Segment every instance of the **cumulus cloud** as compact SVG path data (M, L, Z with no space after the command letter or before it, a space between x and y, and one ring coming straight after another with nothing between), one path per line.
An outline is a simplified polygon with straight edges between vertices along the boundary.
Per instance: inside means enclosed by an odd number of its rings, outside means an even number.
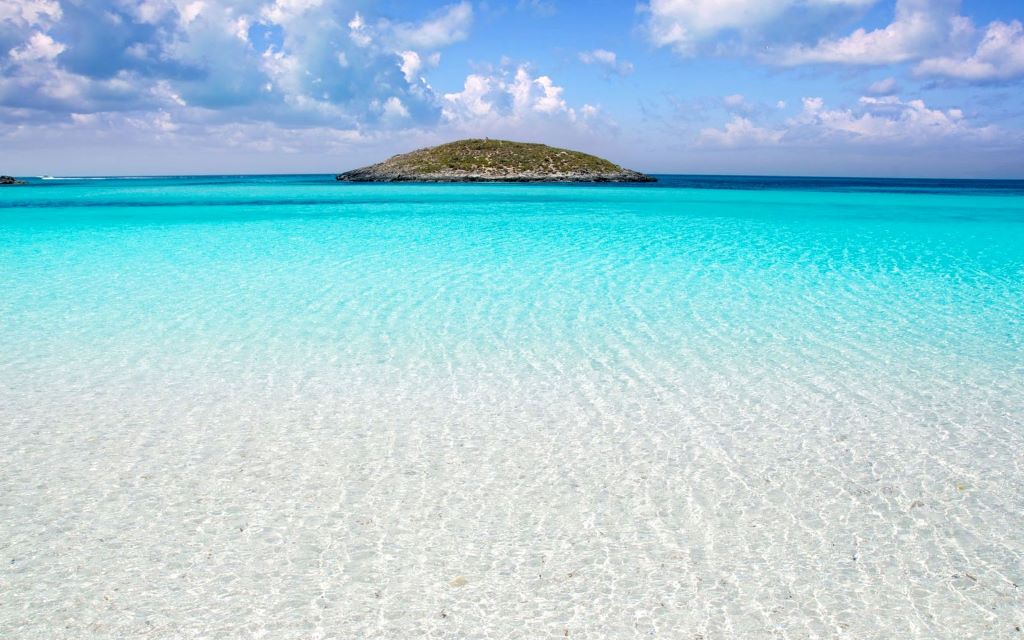
M984 30L976 27L970 18L960 14L961 0L895 0L893 17L887 25L874 29L858 28L843 36L824 35L837 20L827 18L843 11L852 16L875 4L878 0L652 0L647 10L647 32L654 45L671 47L679 54L690 56L702 52L717 54L757 51L757 58L766 63L790 67L812 64L879 66L915 62L914 73L919 76L944 77L969 82L1005 81L1024 76L1024 26L1019 20L991 22ZM885 92L873 88L870 93L879 95Z
M561 115L573 122L576 118L576 113L563 98L564 89L554 83L550 77L543 75L534 77L525 65L519 65L514 72L504 69L492 74L472 74L466 78L462 91L444 94L444 118L450 122L511 120L520 121L540 115L548 116Z
M943 77L969 82L1005 81L1024 76L1024 25L1018 20L1008 22L993 21L983 30L977 29L971 19L959 14L959 0L897 0L893 22L882 28L873 30L857 29L846 37L819 40L815 45L796 45L767 53L763 58L773 63L789 66L817 63L853 65L883 65L916 61L914 75ZM885 92L873 90L876 94Z
M576 148L592 148L596 140L609 140L619 134L619 126L598 105L573 102L567 90L552 77L535 71L530 65L504 61L500 67L481 69L467 76L460 90L442 94L442 121L429 132L434 142L463 137L485 137L523 139Z
M48 35L40 32L35 32L22 47L13 49L9 53L10 60L21 62L35 60L52 60L67 48L62 44L55 41Z
M779 142L784 134L782 130L773 130L769 128L757 126L746 117L736 116L721 129L706 128L701 131L697 141L700 146L736 147L747 146L755 146L775 144Z
M393 119L399 119L408 118L410 114L408 110L398 97L394 96L390 96L384 103L381 108L381 110L385 117Z
M845 37L834 39L822 39L812 46L796 45L768 56L772 61L785 65L796 65L812 63L864 64L871 65L898 63L916 59L950 43L967 34L973 29L970 21L957 13L959 0L897 0L894 19L887 27L868 31L862 28Z
M596 65L602 67L606 72L624 76L634 72L634 66L631 62L620 60L615 52L599 48L589 51L580 52L578 55L579 60L585 64L592 65Z
M470 2L454 2L414 19L398 21L377 15L370 0L113 0L59 3L42 0L0 0L0 45L7 33L12 40L0 50L0 122L10 126L0 127L0 145L23 155L46 145L133 149L143 156L155 143L170 153L215 155L219 147L246 167L260 168L248 161L250 152L301 153L303 157L342 150L351 158L353 148L398 150L389 145L427 144L463 134L521 137L525 134L566 142L584 140L589 127L601 122L603 132L614 129L597 105L572 103L560 82L525 65L500 67L470 74L460 90L447 94L433 89L427 77L441 62L443 48L468 36L474 12Z
M820 97L805 97L800 114L783 122L759 124L745 117L735 116L721 128L707 128L701 131L696 140L700 146L713 147L767 146L772 145L809 146L839 143L849 145L875 145L891 143L915 146L925 146L951 140L983 142L999 140L999 132L994 126L973 126L959 109L930 108L920 99L905 101L894 96L876 97L860 97L856 107L829 109Z
M0 22L8 22L23 27L46 24L59 19L62 13L58 0L0 0Z
M970 81L981 81L1004 80L1024 76L1024 27L1021 22L1016 20L1009 23L996 21L988 25L981 40L974 52L964 57L945 56L929 58L916 65L915 72L919 75L944 76L951 78Z
M409 50L398 52L400 61L399 66L407 82L414 83L420 77L420 73L426 66L436 67L440 61L440 52L435 52L428 56L422 56L415 51Z
M821 99L806 99L804 112L789 124L791 129L796 130L802 127L818 134L835 135L854 142L890 142L897 141L920 145L947 139L994 139L997 130L992 126L976 127L969 124L960 108L940 109L930 108L920 99L904 101L894 96L881 97L861 97L856 109L825 109Z
M863 9L874 4L878 0L652 0L648 7L647 31L650 39L657 46L668 46L683 55L694 55L700 46L722 35L737 34L748 39L757 38L782 21L793 22L792 18L799 17L801 23L809 23L813 26L824 26L839 12Z
M187 106L287 124L352 126L409 119L419 123L437 122L441 116L440 100L423 76L440 61L440 49L467 37L472 22L473 8L467 1L447 5L420 19L398 22L374 16L367 0L155 0L58 3L54 0L0 0L0 106L35 110L37 120L65 120L69 113L85 114L107 110L132 111Z

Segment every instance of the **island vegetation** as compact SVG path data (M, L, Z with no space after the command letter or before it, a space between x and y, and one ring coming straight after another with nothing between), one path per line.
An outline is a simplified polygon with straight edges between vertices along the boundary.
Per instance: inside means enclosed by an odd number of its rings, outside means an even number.
M466 139L394 156L386 161L337 175L336 180L353 182L654 182L654 178L622 167L602 158L581 152L541 144L487 139Z

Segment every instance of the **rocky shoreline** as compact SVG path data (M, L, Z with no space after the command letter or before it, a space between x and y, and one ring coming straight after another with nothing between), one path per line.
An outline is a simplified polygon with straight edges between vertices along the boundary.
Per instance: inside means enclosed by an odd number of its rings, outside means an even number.
M546 174L521 173L509 174L486 174L478 173L446 172L415 174L406 174L384 170L378 170L372 166L343 173L336 176L336 180L344 182L438 182L459 183L504 182L520 183L524 182L571 183L656 182L655 178L641 173L628 170L612 173L588 173Z
M551 147L541 144L485 139L470 139L458 141L395 156L383 162L338 174L335 180L343 182L428 182L461 183L500 182L515 183L619 183L656 182L655 178L614 164L604 159L576 151Z
M4 176L0 176L0 185L8 186L9 185L23 185L28 184L11 176L2 175Z

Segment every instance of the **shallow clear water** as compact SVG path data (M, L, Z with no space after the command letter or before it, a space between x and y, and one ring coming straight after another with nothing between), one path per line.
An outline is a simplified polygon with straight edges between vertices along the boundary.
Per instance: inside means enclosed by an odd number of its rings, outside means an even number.
M495 185L338 185L327 176L38 182L0 192L0 637L531 638L1021 638L1024 610L1024 183L862 182L671 178L651 187Z

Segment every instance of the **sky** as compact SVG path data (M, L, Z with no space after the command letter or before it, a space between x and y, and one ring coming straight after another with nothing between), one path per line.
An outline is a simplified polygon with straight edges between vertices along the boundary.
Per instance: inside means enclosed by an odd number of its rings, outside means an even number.
M656 173L999 178L1024 178L1024 2L1017 0L607 0L465 0L450 2L372 0L0 0L0 173L19 175L123 175L341 172L409 150L469 136L540 142L592 152L633 169Z

